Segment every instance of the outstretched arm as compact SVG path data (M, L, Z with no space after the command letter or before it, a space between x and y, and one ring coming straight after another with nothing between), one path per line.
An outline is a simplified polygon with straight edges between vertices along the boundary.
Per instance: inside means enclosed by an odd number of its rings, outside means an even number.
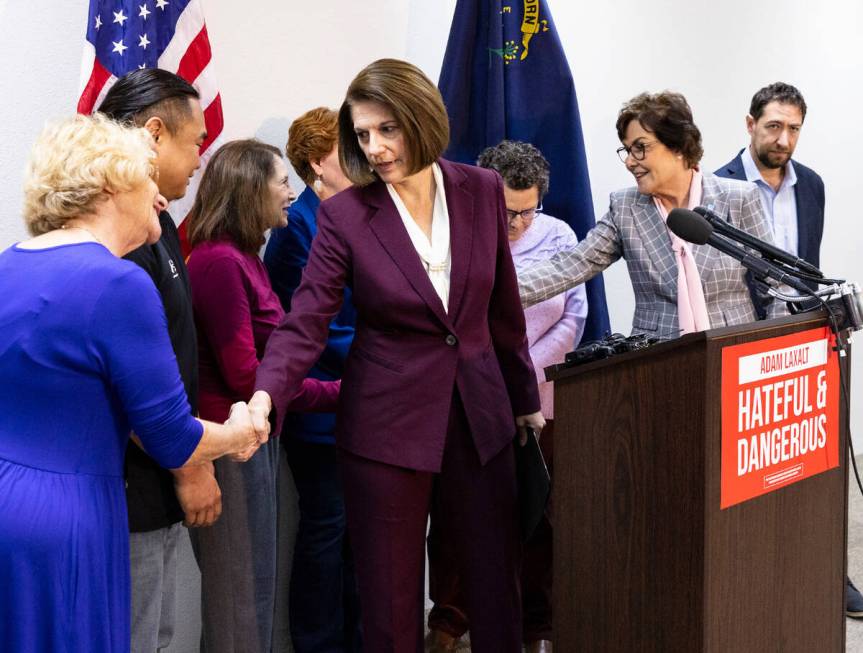
M519 293L525 308L556 295L585 282L604 270L622 255L620 235L608 212L586 236L584 240L580 242L571 249L560 252L546 261L528 269L519 275Z
M318 233L313 243L301 283L292 297L291 310L269 338L264 356L258 368L251 406L275 410L274 425L278 428L292 400L297 396L304 378L325 347L330 323L341 307L350 263L348 247L338 233L333 220L323 204L318 210Z

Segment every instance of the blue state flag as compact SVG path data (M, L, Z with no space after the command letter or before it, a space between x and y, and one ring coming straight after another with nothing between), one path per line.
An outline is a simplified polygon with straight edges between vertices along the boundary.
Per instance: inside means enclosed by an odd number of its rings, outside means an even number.
M482 150L505 139L525 141L534 144L549 161L551 169L550 189L543 201L544 211L566 221L582 240L595 223L595 219L579 113L572 75L546 2L542 0L458 0L438 84L450 117L451 139L446 158L473 164ZM586 283L589 307L583 342L601 337L610 329L602 275Z

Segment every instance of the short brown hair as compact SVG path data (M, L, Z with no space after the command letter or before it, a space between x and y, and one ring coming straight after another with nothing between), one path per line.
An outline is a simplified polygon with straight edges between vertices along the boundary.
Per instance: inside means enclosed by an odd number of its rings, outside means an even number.
M623 142L628 125L636 119L645 129L655 134L658 140L669 149L682 155L690 168L695 167L700 161L703 154L700 131L694 123L690 106L682 94L668 91L654 94L642 93L625 103L618 116L616 126L618 137Z
M441 156L449 142L449 121L441 95L437 88L419 68L405 61L393 59L381 59L367 66L351 82L339 112L339 153L341 165L347 177L357 186L364 186L376 180L377 176L371 171L354 132L351 108L354 103L369 101L380 103L390 110L403 132L408 156L408 174L414 174L430 165Z
M331 152L338 138L338 115L336 111L325 107L319 107L308 111L292 122L289 129L288 140L286 146L286 154L294 169L306 185L311 185L316 177L310 162L322 159Z
M228 236L243 252L254 253L265 243L264 232L273 224L268 206L270 195L268 183L275 171L275 159L281 157L280 151L275 147L254 139L230 141L218 149L210 160L203 174L193 206L187 218L187 231L190 245L193 247L200 243Z

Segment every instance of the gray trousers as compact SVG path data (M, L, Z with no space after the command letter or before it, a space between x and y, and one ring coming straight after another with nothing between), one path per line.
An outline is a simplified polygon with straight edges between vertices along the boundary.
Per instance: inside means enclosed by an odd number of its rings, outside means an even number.
M190 529L191 540L201 574L202 632L201 649L202 653L269 653L271 649L276 585L277 537L277 486L279 459L279 438L271 438L248 462L237 463L223 458L215 461L215 471L222 495L222 514L212 527Z
M176 619L177 558L182 525L178 523L172 526L153 531L130 534L131 610L131 653L153 653L169 646L174 634Z

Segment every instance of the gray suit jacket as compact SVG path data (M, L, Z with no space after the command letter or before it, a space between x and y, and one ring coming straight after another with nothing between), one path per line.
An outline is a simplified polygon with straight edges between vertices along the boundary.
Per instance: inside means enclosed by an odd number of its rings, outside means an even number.
M519 279L521 300L527 307L564 291L593 277L621 257L626 260L635 295L635 307L632 332L649 334L664 339L677 337L679 333L677 305L677 265L668 230L651 197L630 188L610 194L610 209L573 250L563 252L522 274ZM756 316L746 278L746 270L741 264L708 245L691 245L695 261L700 274L710 321L712 328L755 321ZM758 191L754 184L720 178L704 172L702 205L725 217L731 224L769 243L773 242L771 229L763 213Z

